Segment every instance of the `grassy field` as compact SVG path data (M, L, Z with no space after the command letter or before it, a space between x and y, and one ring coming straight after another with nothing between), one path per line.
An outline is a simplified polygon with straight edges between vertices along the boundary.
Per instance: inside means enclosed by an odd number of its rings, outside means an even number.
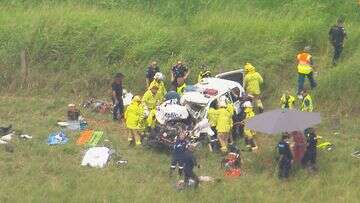
M308 0L289 1L281 0L264 1L224 0L203 1L151 0L79 0L71 1L31 0L2 0L0 4L0 125L12 123L16 129L23 130L35 137L30 141L14 140L15 153L8 153L0 148L0 202L215 202L320 202L358 202L360 198L359 180L360 173L358 160L350 156L350 152L360 148L359 126L360 66L360 9L354 0L335 1L327 0L312 1ZM73 102L79 103L90 95L105 98L109 97L107 90L113 74L120 71L126 74L125 87L140 94L143 90L144 70L149 60L158 60L163 71L168 75L170 66L179 59L185 61L192 70L192 81L196 78L198 67L205 62L216 72L238 68L246 62L252 62L265 77L264 96L266 108L276 107L280 95L285 88L295 91L296 80L294 55L307 44L312 45L319 85L313 93L316 110L322 112L323 122L319 127L319 134L336 145L336 151L319 153L319 173L309 174L303 170L296 169L294 177L285 183L277 180L273 148L279 137L258 135L260 150L259 154L244 153L246 174L237 180L223 179L219 155L202 150L196 153L202 167L196 170L198 174L222 178L219 183L202 184L197 191L176 192L173 187L176 178L169 179L168 172L170 159L168 155L141 148L128 148L124 128L111 121L110 116L84 112L91 128L103 130L112 144L130 163L122 169L112 165L102 169L92 169L79 166L84 148L74 145L77 133L70 133L70 143L63 146L49 147L46 143L47 134L57 129L55 122L65 117L66 104ZM348 36L342 59L337 67L331 67L331 47L328 42L327 31L340 15L345 15ZM26 50L30 72L29 82L24 85L19 55L22 50ZM339 128L334 122L340 119Z

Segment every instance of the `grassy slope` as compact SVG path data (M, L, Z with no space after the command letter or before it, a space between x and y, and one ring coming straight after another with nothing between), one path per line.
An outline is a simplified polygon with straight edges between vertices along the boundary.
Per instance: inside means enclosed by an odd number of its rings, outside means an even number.
M218 200L233 201L257 201L278 202L287 200L294 201L344 201L353 202L360 198L356 182L359 175L359 162L350 157L349 153L359 145L358 135L359 117L352 114L351 120L345 115L350 112L359 112L357 104L359 97L359 51L358 46L360 32L356 7L352 1L347 1L343 4L325 0L314 3L305 0L289 1L228 1L228 5L220 1L171 1L115 1L109 0L101 1L83 0L76 3L41 3L51 1L17 1L5 0L0 8L0 20L2 27L0 34L0 48L1 91L5 93L30 96L6 96L0 98L0 123L14 123L18 129L24 129L34 135L34 141L26 143L16 141L16 153L10 154L0 151L1 182L9 187L0 187L0 201L84 201L90 199L96 201L169 201L178 202L186 200L214 202ZM301 171L288 183L279 183L274 174L275 166L272 162L272 147L277 139L260 137L262 151L259 156L246 154L246 175L238 181L224 181L220 184L203 186L198 194L174 193L171 180L167 178L169 157L142 149L127 149L124 131L104 117L86 115L93 128L103 129L114 145L131 163L126 169L119 169L112 166L102 170L87 169L79 166L82 149L72 144L51 148L44 144L48 132L56 129L52 123L62 116L67 103L80 95L94 94L107 97L102 91L108 86L110 76L119 69L128 75L125 85L139 84L142 80L143 68L150 59L159 59L164 70L179 58L186 61L194 71L200 63L209 63L216 71L235 68L247 61L253 62L260 70L266 79L265 94L268 106L274 106L281 91L295 84L293 56L306 42L314 46L314 56L318 64L320 85L316 92L317 108L324 112L324 122L320 128L320 134L334 142L338 148L332 153L320 153L320 173L312 177ZM344 54L345 59L337 68L329 69L330 48L326 41L328 28L339 14L347 14L347 27L349 38ZM32 74L31 91L19 89L20 81L14 77L19 75L18 53L24 47L28 49ZM219 156L205 152L198 154L202 167L198 173L220 177ZM330 115L341 113L341 137L333 136L331 132L332 120ZM297 17L299 9L308 15L305 21ZM280 89L277 81L282 81ZM134 87L140 92L142 87Z

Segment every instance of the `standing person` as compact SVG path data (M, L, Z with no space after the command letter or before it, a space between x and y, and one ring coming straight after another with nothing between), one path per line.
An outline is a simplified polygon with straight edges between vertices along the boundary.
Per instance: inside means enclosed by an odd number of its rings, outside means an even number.
M301 161L303 167L307 167L307 166L312 170L316 170L316 166L317 148L317 137L314 129L313 128L309 128L305 130L305 135L307 139L307 146L305 154L302 160Z
M161 97L160 99L158 95L159 86L155 84L151 86L150 86L148 90L144 93L142 100L142 102L146 110L148 110L150 112L151 110L155 110L157 105L159 105L161 101Z
M280 100L281 108L284 109L294 109L296 99L295 97L291 95L289 91L286 91L282 96Z
M312 99L310 95L306 89L305 89L303 90L302 90L301 94L303 99L302 100L300 110L306 112L312 112L313 110L313 103Z
M300 92L304 89L305 78L308 78L310 82L311 89L315 88L317 85L313 75L313 70L312 65L313 67L313 62L312 57L309 52L310 52L311 48L310 46L306 46L303 51L298 54L297 56L298 66L297 64L298 76L298 97L301 98Z
M283 133L281 141L280 141L277 146L278 152L280 156L279 165L279 179L286 179L290 176L289 175L291 168L293 157L290 149L289 142L289 136L287 133Z
M254 140L254 138L255 132L250 129L246 128L244 128L244 134L245 142L246 146L249 151L256 151L258 148ZM245 114L245 119L247 120L255 116L255 114L253 110L253 107L250 101L245 101L243 105Z
M140 96L134 96L130 104L126 109L124 119L125 117L125 120L126 126L129 131L128 136L129 145L133 144L133 142L136 146L141 145L140 131L144 129L144 109L141 103L141 99Z
M156 85L160 88L159 89L157 93L159 97L160 98L164 98L167 92L164 82L164 76L161 72L157 72L154 76L154 80L151 82L149 87L155 85Z
M160 72L160 68L158 66L156 61L152 61L148 67L147 66L146 79L146 87L149 87L150 83L154 80L154 77L157 72Z
M343 18L339 18L336 25L332 26L329 32L329 39L334 48L334 53L332 61L333 65L335 66L343 50L344 44L344 39L347 38L347 34L344 27L344 20Z
M195 174L193 170L195 166L198 166L196 158L190 150L187 150L184 154L183 160L184 166L184 179L185 187L189 187L189 180L192 179L195 183L195 188L197 188L199 184L199 179L197 175Z
M111 86L112 86L112 99L114 107L113 112L113 119L116 120L121 120L123 116L124 107L123 102L122 96L123 92L123 88L122 83L124 76L122 73L117 73Z
M171 70L171 74L172 90L175 90L176 92L176 88L180 85L178 83L178 79L182 79L182 81L185 81L189 75L190 74L190 70L181 62L183 61L178 61L177 64L174 65Z
M234 111L232 104L226 104L226 100L224 98L220 98L218 105L219 108L215 112L217 116L216 125L216 130L218 134L218 138L220 145L220 150L225 153L227 152L228 148L228 141L230 137L228 136L230 135L233 123L232 118Z
M177 165L178 167L178 172L179 176L182 176L183 172L184 165L183 160L184 157L188 146L188 143L186 139L186 132L182 130L176 140L173 146L172 147L172 157L170 169L170 176L172 175L176 168Z
M254 98L255 104L257 108L258 108L260 113L262 113L264 109L261 99L261 92L260 87L263 82L263 80L262 76L258 73L253 65L249 63L246 63L245 68L245 72L244 83L247 95L248 94L250 94L255 97Z
M214 135L210 137L210 151L213 151L214 149L218 149L218 145L217 142L218 142L216 126L218 116L217 113L218 103L217 105L217 100L215 100L210 104L210 108L208 109L207 118L209 122L211 128L214 133Z

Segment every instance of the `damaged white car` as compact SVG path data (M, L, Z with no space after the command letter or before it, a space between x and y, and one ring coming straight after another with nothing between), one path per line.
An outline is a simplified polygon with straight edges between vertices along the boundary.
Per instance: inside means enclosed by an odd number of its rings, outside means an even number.
M147 144L158 147L163 146L171 146L174 142L180 130L188 130L191 142L197 142L201 140L205 137L209 137L214 134L209 125L207 117L208 110L213 103L220 98L224 99L228 102L233 103L237 112L240 108L240 103L239 99L233 99L242 97L244 93L244 89L242 85L243 75L242 69L220 74L213 77L205 78L195 85L189 85L182 96L180 102L172 100L165 101L163 104L158 107L156 114L156 119L159 123L147 139Z

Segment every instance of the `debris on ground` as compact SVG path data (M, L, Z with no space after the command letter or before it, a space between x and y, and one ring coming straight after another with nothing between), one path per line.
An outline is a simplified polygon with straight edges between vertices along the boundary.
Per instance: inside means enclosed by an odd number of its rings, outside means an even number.
M62 132L58 132L54 133L56 132L51 133L48 137L47 143L49 144L47 145L52 145L65 144L67 143L69 139L68 138L65 133L61 131Z
M356 158L359 158L360 160L360 150L355 150L357 151L354 151L351 155Z

